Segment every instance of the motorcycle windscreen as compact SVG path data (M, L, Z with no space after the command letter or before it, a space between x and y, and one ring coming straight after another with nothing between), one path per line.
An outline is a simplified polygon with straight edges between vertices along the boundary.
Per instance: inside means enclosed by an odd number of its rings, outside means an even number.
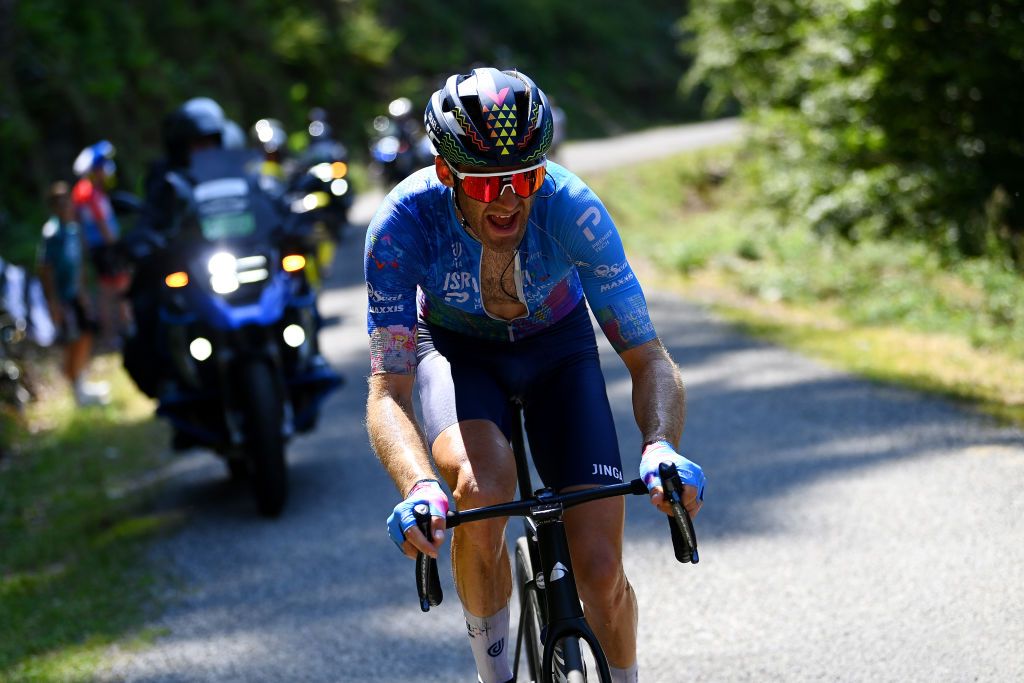
M253 175L249 173L251 157L234 150L203 150L194 155L190 174L196 182L193 188L193 196L198 214L197 218L203 239L210 242L231 242L242 241L268 234L280 225L281 219L279 211L275 211L271 201L253 180Z

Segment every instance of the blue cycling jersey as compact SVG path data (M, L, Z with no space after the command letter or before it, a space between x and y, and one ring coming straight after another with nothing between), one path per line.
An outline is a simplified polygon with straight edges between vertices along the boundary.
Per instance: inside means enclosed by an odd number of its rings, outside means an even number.
M526 230L515 260L516 290L528 314L509 321L491 316L484 307L480 284L481 244L458 222L452 191L438 180L433 166L411 175L386 197L367 230L364 268L368 292L368 329L371 339L371 373L411 373L416 367L415 331L418 319L463 334L484 339L514 341L543 331L569 314L584 296L610 343L620 352L656 338L641 288L626 260L620 237L605 207L585 183L565 168L548 161L546 179L533 204Z

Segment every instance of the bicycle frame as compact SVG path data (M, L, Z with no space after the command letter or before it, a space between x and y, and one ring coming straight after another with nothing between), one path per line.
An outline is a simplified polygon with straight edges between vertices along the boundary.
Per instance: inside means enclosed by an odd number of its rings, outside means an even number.
M516 461L520 500L463 511L448 511L446 521L448 530L463 524L499 517L522 516L534 576L525 582L520 598L520 619L516 644L513 681L518 679L519 662L525 633L525 617L529 593L536 593L543 610L543 624L546 630L539 683L553 680L553 657L556 644L566 638L577 637L590 647L602 681L611 681L607 659L595 635L585 620L573 572L563 517L564 509L592 501L626 495L648 495L647 485L639 478L625 483L600 486L558 495L549 488L541 488L530 497L525 497L532 487L525 450L525 440L520 403L513 402L513 425L511 442ZM676 556L680 562L697 562L696 541L689 518L681 504L681 487L671 465L663 464L674 473L662 472L667 494L673 496L676 520L670 519ZM440 604L442 597L434 560L420 553L417 562L417 582L422 611L428 611L430 606ZM426 504L416 508L417 524L428 534L430 517ZM667 479L675 476L675 485ZM683 524L683 530L677 529L676 524Z
M521 407L516 403L513 416L512 445L516 460L520 500L473 510L449 512L447 519L448 528L475 521L503 516L523 516L525 533L535 575L527 584L520 598L521 616L517 636L515 667L517 674L525 631L525 614L528 591L538 592L538 602L544 610L544 623L547 629L544 647L541 681L552 680L555 644L567 637L578 637L589 645L602 680L610 680L608 662L593 631L585 621L573 572L563 518L565 508L596 500L624 495L645 495L649 492L641 480L587 489L565 494L556 494L548 488L539 489L530 499L524 495L533 489L525 451L525 442L521 419Z

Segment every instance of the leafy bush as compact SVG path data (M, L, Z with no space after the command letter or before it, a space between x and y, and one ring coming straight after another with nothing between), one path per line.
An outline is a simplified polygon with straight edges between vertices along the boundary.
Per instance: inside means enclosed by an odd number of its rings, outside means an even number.
M1024 104L1024 9L1018 1L976 3L941 0L711 0L696 5L684 23L695 60L686 82L708 84L712 103L737 99L756 126L755 143L763 154L750 170L784 220L808 220L819 230L854 239L900 235L938 245L950 256L998 255L1024 268L1024 204L1019 194L1024 182L1024 130L1019 123Z

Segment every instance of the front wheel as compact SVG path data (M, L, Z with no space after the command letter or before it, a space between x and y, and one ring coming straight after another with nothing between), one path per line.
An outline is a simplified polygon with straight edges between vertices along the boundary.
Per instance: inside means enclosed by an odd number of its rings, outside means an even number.
M259 514L266 517L277 517L282 513L287 497L287 472L285 460L285 442L282 432L284 412L283 407L284 398L270 366L266 362L252 361L241 367L238 389L243 422L246 457L250 462L249 475Z
M521 608L519 629L523 631L523 640L528 671L531 681L539 681L542 667L543 646L542 637L542 614L537 591L533 583L535 579L526 538L521 536L517 541L515 553L515 578L519 593Z
M559 641L555 648L554 660L554 681L569 683L586 683L588 679L580 641L578 637L568 637Z

